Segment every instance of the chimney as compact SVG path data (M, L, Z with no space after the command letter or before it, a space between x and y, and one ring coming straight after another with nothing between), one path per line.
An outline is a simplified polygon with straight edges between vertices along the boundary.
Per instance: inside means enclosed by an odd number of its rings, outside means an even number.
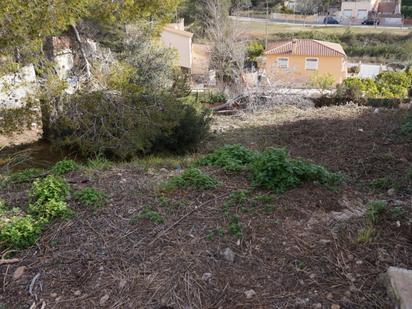
M292 42L292 54L296 54L297 50L297 45L298 41L297 39L293 39Z

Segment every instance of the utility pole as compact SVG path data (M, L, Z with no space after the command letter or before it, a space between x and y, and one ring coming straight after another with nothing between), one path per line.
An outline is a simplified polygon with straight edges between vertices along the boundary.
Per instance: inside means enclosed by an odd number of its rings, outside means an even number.
M265 49L269 48L268 47L268 31L269 15L269 11L268 0L266 0L266 30L265 45Z

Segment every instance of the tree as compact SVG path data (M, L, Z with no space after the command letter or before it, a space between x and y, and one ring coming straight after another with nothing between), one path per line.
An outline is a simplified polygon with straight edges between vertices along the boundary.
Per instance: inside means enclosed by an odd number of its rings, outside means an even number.
M329 73L325 74L321 74L317 73L311 77L310 85L315 88L319 89L321 96L324 96L328 90L331 90L336 82L336 81L335 77L331 74Z

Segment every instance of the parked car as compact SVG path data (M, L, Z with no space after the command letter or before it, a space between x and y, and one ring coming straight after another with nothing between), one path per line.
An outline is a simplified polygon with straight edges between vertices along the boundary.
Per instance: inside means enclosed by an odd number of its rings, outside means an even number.
M331 16L327 16L326 18L325 16L323 23L326 24L339 24L339 21L335 19L335 18Z
M362 23L364 25L378 25L380 24L380 20L375 18L369 18L365 19Z

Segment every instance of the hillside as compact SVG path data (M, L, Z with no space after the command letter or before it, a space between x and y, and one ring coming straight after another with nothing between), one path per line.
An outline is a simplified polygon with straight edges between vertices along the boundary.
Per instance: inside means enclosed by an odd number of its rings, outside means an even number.
M253 114L244 114L215 118L211 135L199 153L187 157L151 158L116 164L100 162L63 175L72 190L68 205L75 212L71 218L50 224L34 247L16 253L17 263L0 265L2 288L0 307L11 308L29 307L36 308L195 308L391 308L392 303L380 278L389 266L412 268L412 206L411 150L408 112L401 110L378 110L349 105L305 110L289 107ZM344 175L342 182L332 188L315 181L306 181L281 193L255 186L247 166L236 171L229 171L217 166L200 166L202 172L212 177L213 181L201 182L204 189L194 187L202 177L189 178L168 189L164 184L175 176L184 175L198 158L226 144L240 144L260 152L269 147L287 148L292 158L302 158ZM9 205L26 207L32 180L25 182L9 182L0 189L0 197ZM106 194L105 202L86 205L87 199L79 201L75 193L87 187L93 187Z

